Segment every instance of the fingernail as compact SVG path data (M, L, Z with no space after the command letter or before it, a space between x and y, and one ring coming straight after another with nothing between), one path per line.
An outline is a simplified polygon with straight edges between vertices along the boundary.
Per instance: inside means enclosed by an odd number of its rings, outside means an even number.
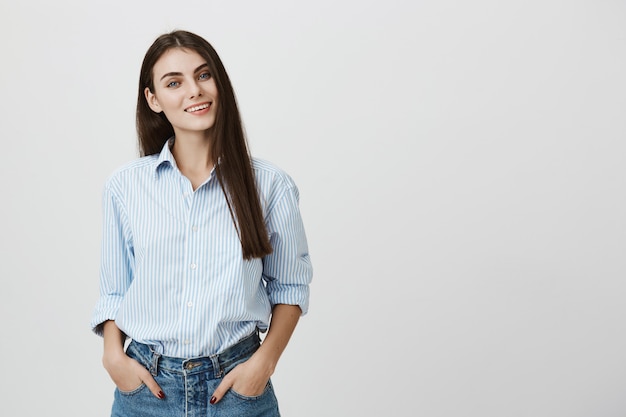
M214 396L212 396L210 400L210 404L214 404L216 401L218 399Z
M165 393L164 395L163 391L159 391L157 395L159 397L157 398L164 399L165 397Z

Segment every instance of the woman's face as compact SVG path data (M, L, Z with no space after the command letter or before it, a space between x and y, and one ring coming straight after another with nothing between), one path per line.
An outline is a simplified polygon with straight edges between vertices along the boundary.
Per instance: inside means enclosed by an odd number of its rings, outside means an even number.
M163 112L173 127L176 135L192 132L207 131L215 124L218 95L217 88L206 61L196 51L178 48L172 48L164 53L157 61L153 68L154 92L146 87L145 92L146 99L151 109L158 113Z

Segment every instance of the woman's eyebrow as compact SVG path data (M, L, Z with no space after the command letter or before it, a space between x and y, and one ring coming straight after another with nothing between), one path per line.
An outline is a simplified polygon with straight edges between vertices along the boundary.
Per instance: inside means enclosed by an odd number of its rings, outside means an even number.
M160 81L169 76L179 76L184 75L180 72L171 72L164 74L160 79ZM196 68L193 72L195 73L199 71L205 67L208 67L208 65L209 64L205 63Z

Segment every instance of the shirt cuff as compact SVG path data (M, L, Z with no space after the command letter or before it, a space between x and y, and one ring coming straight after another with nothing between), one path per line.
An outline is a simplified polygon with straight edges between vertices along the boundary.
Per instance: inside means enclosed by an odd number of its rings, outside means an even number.
M269 299L272 306L279 304L295 305L299 306L302 311L302 317L308 312L310 290L308 285L291 285L279 284L274 281L268 283L267 287Z
M103 336L102 325L105 321L111 320L115 320L118 311L122 301L123 297L108 297L99 301L94 310L90 324L93 332L99 336Z

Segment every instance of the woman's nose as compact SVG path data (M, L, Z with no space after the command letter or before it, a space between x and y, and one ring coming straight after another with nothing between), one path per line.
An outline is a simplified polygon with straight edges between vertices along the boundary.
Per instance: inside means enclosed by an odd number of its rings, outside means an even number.
M190 89L189 93L191 99L192 98L198 97L202 95L201 89L198 83L196 82L190 84Z

